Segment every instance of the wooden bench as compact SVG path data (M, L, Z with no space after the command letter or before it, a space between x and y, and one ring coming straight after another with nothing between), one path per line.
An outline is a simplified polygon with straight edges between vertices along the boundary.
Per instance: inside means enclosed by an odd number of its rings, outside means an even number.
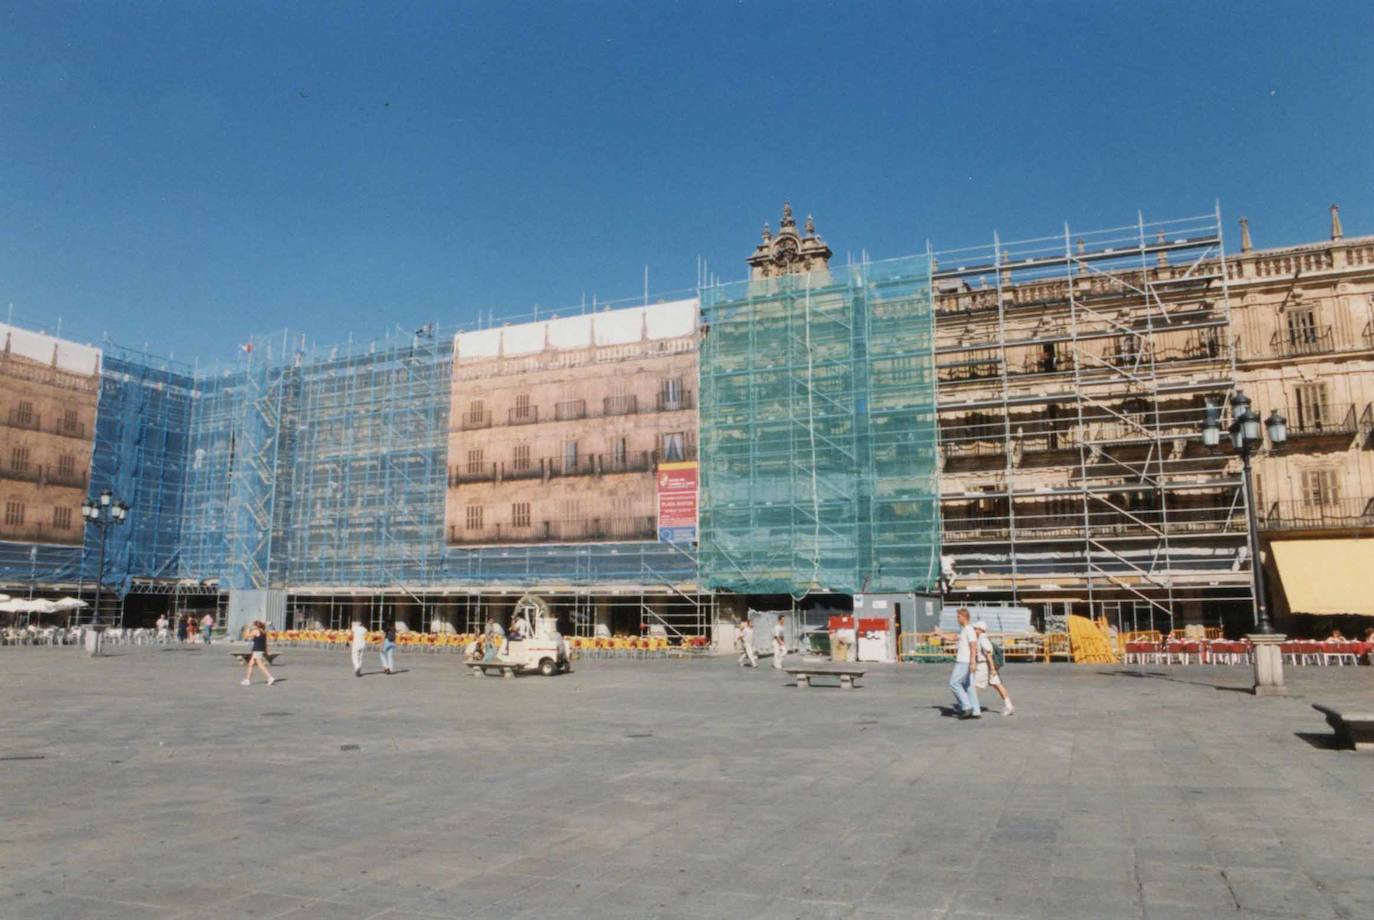
M854 681L865 674L867 669L847 667L820 666L816 667L788 667L783 670L793 676L798 688L807 688L811 686L811 678L819 676L833 676L839 679L841 689L853 689L855 685Z
M1338 739L1359 751L1374 751L1374 711L1339 710L1319 704L1313 704L1313 708L1324 715L1329 725L1334 729Z
M230 654L241 662L245 664L250 660L252 652L231 652ZM279 657L280 653L273 653L269 652L264 654L267 662L270 665Z
M489 661L467 661L464 665L475 670L476 676L486 676L488 670L498 670L502 678L513 678L517 670L521 669L523 665L511 662Z

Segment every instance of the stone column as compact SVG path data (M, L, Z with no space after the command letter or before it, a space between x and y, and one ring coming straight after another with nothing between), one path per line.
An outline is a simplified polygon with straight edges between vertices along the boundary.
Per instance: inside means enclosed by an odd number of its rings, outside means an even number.
M1248 636L1253 645L1254 657L1254 681L1252 691L1256 696L1279 696L1286 695L1283 672L1283 664L1280 643L1287 638L1282 634L1253 634Z

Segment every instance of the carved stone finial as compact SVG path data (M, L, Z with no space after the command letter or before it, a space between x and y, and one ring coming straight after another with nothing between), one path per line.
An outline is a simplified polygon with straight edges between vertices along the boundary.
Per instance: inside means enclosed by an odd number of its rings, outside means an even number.
M763 227L762 236L762 240L765 244L770 242L772 238L771 229L769 223L765 221Z
M1249 253L1253 247L1248 218L1242 217L1239 221L1241 232L1241 253Z
M805 231L808 236L815 236L815 224L812 215L808 213L805 223Z
M1339 213L1339 205L1334 203L1330 206L1331 222L1331 241L1340 240L1343 236L1343 230Z
M1082 254L1086 254L1086 245L1084 240L1080 238L1076 243L1076 247L1077 253Z
M780 227L784 229L791 227L795 227L795 222L790 202L785 202L783 208L782 217Z

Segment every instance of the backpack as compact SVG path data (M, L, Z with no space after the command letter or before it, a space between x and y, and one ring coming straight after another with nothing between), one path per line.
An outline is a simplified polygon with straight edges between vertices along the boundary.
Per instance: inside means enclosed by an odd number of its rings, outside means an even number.
M989 640L992 650L991 658L995 667L1000 670L1004 664L1005 660L1003 648L1001 643Z

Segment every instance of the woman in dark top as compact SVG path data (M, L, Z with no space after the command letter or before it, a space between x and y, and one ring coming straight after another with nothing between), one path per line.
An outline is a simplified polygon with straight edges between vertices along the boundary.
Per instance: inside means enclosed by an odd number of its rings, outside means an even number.
M177 628L177 639L180 644L185 644L188 637L188 624L189 616L183 615L178 617Z
M250 685L252 672L255 665L259 668L266 678L269 686L277 682L268 669L266 657L267 653L267 633L266 624L260 620L254 622L248 633L248 638L251 644L245 677L240 683L245 686Z
M394 674L394 652L396 645L396 629L394 621L388 620L384 627L384 636L379 656L386 675Z

